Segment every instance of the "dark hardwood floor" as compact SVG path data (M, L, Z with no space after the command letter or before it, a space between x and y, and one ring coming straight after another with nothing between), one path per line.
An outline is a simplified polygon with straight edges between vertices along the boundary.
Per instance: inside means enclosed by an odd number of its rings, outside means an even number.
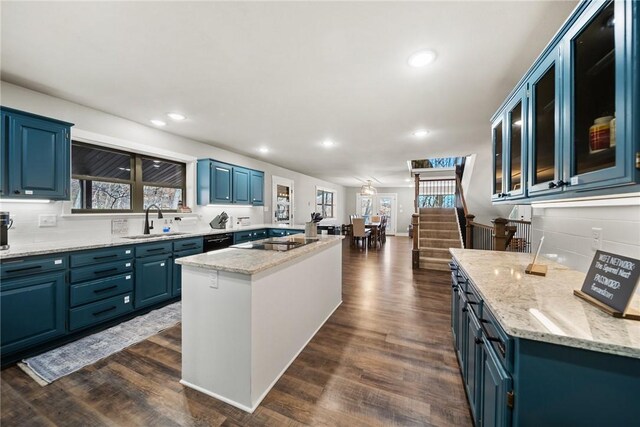
M181 365L181 328L177 326L44 387L38 385L14 365L1 372L1 426L71 425L76 426L112 425L125 426L264 426L314 425L335 426L411 425L471 426L466 399L451 342L450 321L450 274L437 272L415 271L411 269L411 241L405 237L389 237L382 250L364 251L344 245L343 272L343 303L284 374L252 415L179 384Z

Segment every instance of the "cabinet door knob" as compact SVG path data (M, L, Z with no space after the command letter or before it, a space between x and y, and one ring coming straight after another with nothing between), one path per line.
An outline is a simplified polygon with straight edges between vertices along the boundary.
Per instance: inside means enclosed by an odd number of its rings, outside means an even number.
M571 184L568 182L566 182L562 180L559 180L557 184L560 187L564 186L568 186Z
M20 194L20 190L14 190L14 194Z
M475 341L476 344L481 345L483 342L481 338L476 337L474 341Z
M551 181L548 185L549 189L552 189L557 187L557 184L555 182Z

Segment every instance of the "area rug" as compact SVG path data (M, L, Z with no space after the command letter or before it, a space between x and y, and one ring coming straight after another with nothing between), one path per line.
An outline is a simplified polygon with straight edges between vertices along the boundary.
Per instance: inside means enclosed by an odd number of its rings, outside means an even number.
M47 352L24 360L17 365L37 382L44 386L56 380L152 336L170 327L175 325L181 321L181 302L176 302L92 335L83 338Z

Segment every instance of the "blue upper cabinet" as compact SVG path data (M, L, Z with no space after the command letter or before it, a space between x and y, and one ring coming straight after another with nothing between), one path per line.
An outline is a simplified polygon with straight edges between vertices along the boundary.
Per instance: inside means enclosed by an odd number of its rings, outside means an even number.
M2 160L9 167L3 168L2 178L3 196L14 198L42 198L56 200L68 200L70 184L70 128L72 124L9 109L2 108Z
M212 161L210 166L211 170L210 180L210 188L212 189L211 196L211 203L230 203L232 195L232 174L233 166L220 162Z
M233 203L244 204L250 204L250 180L251 171L248 169L240 167L233 167Z
M1 119L0 126L1 131L0 132L0 197L4 197L8 191L7 187L8 183L7 174L7 168L8 132L8 115L4 110L0 110L0 115Z
M560 48L558 47L550 54L535 68L528 81L529 106L528 123L528 192L530 196L543 192L550 193L556 193L562 190L563 186L556 184L562 179L562 162L560 114L561 73L560 56Z
M197 205L220 204L263 205L263 189L264 173L241 167L209 159L198 160L197 171ZM258 186L256 177L263 183ZM252 203L252 198L260 200Z
M527 90L523 88L516 92L503 111L495 120L492 129L493 155L493 187L492 200L508 200L520 198L525 195L526 161L526 124L528 120L526 116L527 100Z
M264 172L259 171L251 170L250 180L250 184L251 204L257 206L264 206Z
M495 191L493 201L512 199L517 177L508 168L515 159L514 145L507 142L516 129L507 121L509 112L522 87L526 87L526 96L522 99L523 117L523 161L526 153L526 181L521 182L522 196L553 198L581 197L592 195L616 194L637 190L640 182L640 83L638 11L640 3L632 1L593 1L580 4L528 73L523 78L518 87L494 117L493 123L500 118L504 121L505 150L503 164L505 193L512 197L497 198Z

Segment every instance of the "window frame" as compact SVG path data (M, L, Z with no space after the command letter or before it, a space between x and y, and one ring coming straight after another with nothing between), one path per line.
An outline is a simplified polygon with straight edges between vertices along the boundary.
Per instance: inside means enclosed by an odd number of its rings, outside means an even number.
M129 184L131 187L131 209L101 209L71 208L71 214L101 214L144 213L144 185L167 188L182 189L182 196L183 206L187 206L186 177L187 163L176 161L154 156L120 149L108 147L76 140L72 140L71 158L73 158L73 145L77 145L89 148L113 152L130 156L131 180L85 175L79 175L71 174L71 179L98 181L105 182L123 184ZM156 182L147 182L142 180L142 158L180 165L182 166L182 186L174 186ZM177 212L177 209L163 209L162 212Z
M332 212L332 217L326 217L325 218L323 214L323 219L337 219L336 210L337 204L336 200L337 192L335 189L326 188L317 186L316 189L314 201L315 205L314 204L316 211L320 205L321 207L320 213L324 213L325 206L331 206ZM332 203L330 204L325 203L326 201L326 196L327 192L332 194L331 200L332 198ZM319 205L317 202L318 194L319 192L323 192L322 197L323 202Z

